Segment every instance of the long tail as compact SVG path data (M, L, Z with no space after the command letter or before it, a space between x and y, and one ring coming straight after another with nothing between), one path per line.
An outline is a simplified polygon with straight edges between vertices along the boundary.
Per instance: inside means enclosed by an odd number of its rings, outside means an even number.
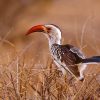
M91 64L95 64L100 63L100 56L92 56L94 57L87 58L82 60L82 63Z

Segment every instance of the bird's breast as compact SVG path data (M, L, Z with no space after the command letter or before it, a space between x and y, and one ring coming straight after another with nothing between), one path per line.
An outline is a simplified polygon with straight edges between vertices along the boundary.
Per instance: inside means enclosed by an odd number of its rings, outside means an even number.
M59 45L53 45L50 50L51 54L52 57L56 60L61 60L62 53L61 52L61 47L60 49Z

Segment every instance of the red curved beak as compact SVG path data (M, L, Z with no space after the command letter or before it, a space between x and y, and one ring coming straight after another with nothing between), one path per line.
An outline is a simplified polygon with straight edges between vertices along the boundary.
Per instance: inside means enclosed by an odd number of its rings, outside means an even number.
M28 30L29 31L25 34L28 35L34 32L47 32L47 28L43 25L37 25L35 26L34 26Z

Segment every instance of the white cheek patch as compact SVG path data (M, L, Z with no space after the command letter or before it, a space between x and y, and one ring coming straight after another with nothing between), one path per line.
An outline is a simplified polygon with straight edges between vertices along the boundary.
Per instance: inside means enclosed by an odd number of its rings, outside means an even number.
M61 33L60 29L53 25L46 25L46 27L51 28L51 32L50 30L49 34L51 37L52 38L48 37L49 39L49 44L51 45L56 43L57 44L61 44Z
M56 27L53 25L45 25L47 26L52 28L52 29L51 33L55 33L56 36L60 39L61 39L61 33L60 29Z

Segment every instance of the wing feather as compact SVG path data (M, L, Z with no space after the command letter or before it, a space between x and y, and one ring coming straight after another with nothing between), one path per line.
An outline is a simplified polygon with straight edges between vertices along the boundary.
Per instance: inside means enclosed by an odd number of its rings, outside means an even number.
M62 45L61 50L63 52L62 55L61 60L64 64L65 63L66 66L70 71L71 72L77 77L81 76L80 75L78 67L76 64L79 62L81 62L82 58L84 58L84 57L81 51L79 51L79 49L75 47L71 46L73 45L66 44L68 45Z

